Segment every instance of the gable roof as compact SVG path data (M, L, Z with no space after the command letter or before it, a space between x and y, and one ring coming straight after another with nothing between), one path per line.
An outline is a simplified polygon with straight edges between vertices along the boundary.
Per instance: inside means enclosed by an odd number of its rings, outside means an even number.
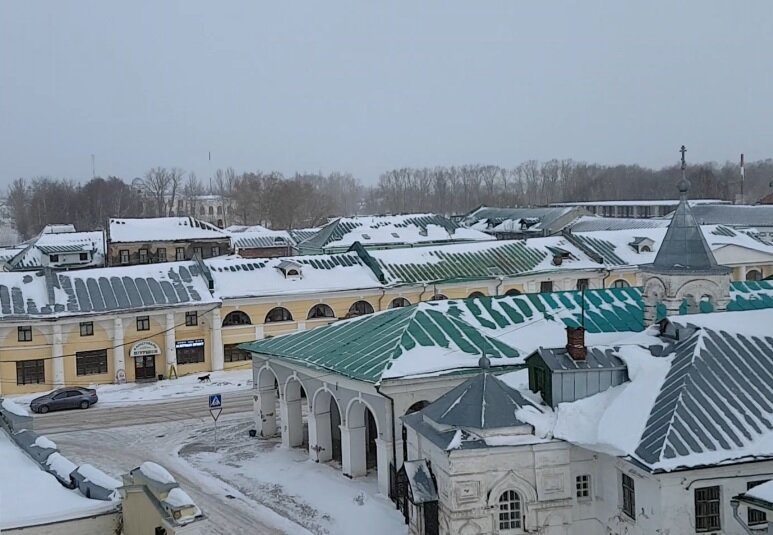
M693 207L692 212L696 220L701 224L720 224L732 226L755 227L773 227L773 205L702 205Z
M262 248L291 247L297 243L288 231L284 230L271 230L265 227L258 225L249 227L239 226L231 226L224 230L231 236L232 243L234 250L238 253L240 249Z
M673 469L683 465L704 464L752 456L773 456L773 351L773 337L764 334L764 330L747 330L744 326L736 327L731 331L702 328L686 341L675 345L665 356L672 358L671 367L662 384L634 454L639 459L652 468ZM749 314L763 317L769 324L773 319L768 311ZM727 321L754 321L753 317L748 317ZM689 324L685 317L677 320Z
M523 398L519 392L508 386L491 373L481 372L461 383L420 411L425 417L440 425L469 429L481 430L513 427L524 425L515 415L516 410L533 404Z
M347 249L357 241L364 246L406 245L427 243L473 241L489 241L493 238L478 231L465 228L445 217L433 214L409 214L390 216L365 216L334 219L312 236L305 239L298 244L301 249L311 251L327 251L337 249Z
M240 347L258 354L290 361L309 367L328 370L353 379L379 384L384 379L431 374L439 374L466 368L475 368L484 350L494 366L513 364L518 351L496 339L488 336L475 327L458 318L444 314L423 303L409 307L394 309L332 324L307 331L297 332L244 344Z
M157 218L110 218L109 223L109 239L110 243L131 242L141 242L191 240L213 239L228 240L230 234L209 223L190 217L159 217Z
M522 232L535 234L556 233L569 224L575 219L570 216L580 217L582 213L577 208L567 207L526 207L502 208L481 206L467 215L463 218L464 223L470 228L484 232L493 233Z

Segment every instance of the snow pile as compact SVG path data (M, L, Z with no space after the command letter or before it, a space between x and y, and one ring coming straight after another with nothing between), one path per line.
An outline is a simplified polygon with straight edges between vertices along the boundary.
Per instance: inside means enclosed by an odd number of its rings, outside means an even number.
M35 439L34 445L40 448L47 449L58 449L57 444L52 441L45 436L40 435Z
M15 415L20 416L30 416L30 413L27 408L13 400L6 398L2 400L2 408L8 412ZM33 398L36 397L40 394L34 394Z
M64 481L70 481L70 474L77 469L77 465L59 453L54 451L47 459L46 464L49 470L57 475L61 479Z
M454 450L461 448L462 444L462 439L463 435L461 429L457 429L454 436L446 447L446 451Z
M89 499L76 492L66 489L50 474L40 469L39 465L24 453L5 432L0 432L0 508L0 530L43 524L90 516L112 510L116 507L116 503ZM51 462L60 463L61 459L57 458Z
M140 472L146 477L159 483L164 484L171 484L176 483L175 478L162 466L154 462L146 461L141 464L139 468Z
M102 471L89 464L83 464L78 467L77 471L88 481L106 489L110 489L115 490L123 484L120 481L108 475Z

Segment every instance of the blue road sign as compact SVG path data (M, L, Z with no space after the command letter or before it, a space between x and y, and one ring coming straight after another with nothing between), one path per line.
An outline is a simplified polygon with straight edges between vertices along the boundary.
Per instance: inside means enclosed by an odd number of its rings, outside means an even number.
M209 395L209 408L212 409L217 409L222 408L222 398L221 394L211 394L213 395Z

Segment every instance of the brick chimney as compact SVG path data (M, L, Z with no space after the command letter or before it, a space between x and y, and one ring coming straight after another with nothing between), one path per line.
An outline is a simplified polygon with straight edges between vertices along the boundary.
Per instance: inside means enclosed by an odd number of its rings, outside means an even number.
M569 355L574 361L585 361L587 354L587 349L585 345L585 329L582 327L566 327L567 335L567 343L566 348Z

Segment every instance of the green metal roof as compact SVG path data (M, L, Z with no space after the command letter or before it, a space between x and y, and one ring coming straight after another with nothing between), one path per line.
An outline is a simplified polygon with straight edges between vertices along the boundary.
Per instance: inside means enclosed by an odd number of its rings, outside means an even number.
M606 264L617 265L627 265L627 262L625 261L616 254L616 246L611 242L606 240L595 238L581 234L571 234L572 238L577 241L577 246L588 250L600 256Z
M505 357L512 361L491 360L493 365L521 364L521 358L541 345L558 345L555 339L566 326L584 326L589 333L639 332L645 328L642 293L640 288L610 288L600 290L576 291L429 302L336 323L308 331L303 331L243 344L242 348L261 354L288 360L310 367L377 384L384 378L404 376L389 371L401 357L412 359L438 358L447 360L448 367L443 370L444 374L475 366L484 345L488 356L493 359ZM748 281L732 283L729 311L773 308L773 281ZM458 356L471 355L469 365L460 363ZM403 361L396 365L402 369L411 368L411 364ZM432 350L439 350L438 356L432 357ZM544 328L529 329L537 323Z
M386 275L388 282L415 283L464 279L481 279L518 274L534 270L549 254L546 250L528 246L526 240L489 244L476 250L469 248L452 252L447 249L424 249L421 254L432 258L422 258L420 263L401 263L389 261L391 254L371 250L370 255L376 258L378 264Z
M496 360L518 357L517 350L483 333L476 327L459 318L434 309L426 304L391 310L310 330L243 344L242 348L253 352L298 362L313 368L328 370L359 380L376 383L402 358L420 357L422 348L433 348L439 351L434 362L442 369L444 361L448 363L448 371L459 369L459 357L470 356L469 367L475 367L483 349L494 365L508 363ZM409 363L401 363L404 369L423 373ZM393 368L391 376L411 375L397 372Z

